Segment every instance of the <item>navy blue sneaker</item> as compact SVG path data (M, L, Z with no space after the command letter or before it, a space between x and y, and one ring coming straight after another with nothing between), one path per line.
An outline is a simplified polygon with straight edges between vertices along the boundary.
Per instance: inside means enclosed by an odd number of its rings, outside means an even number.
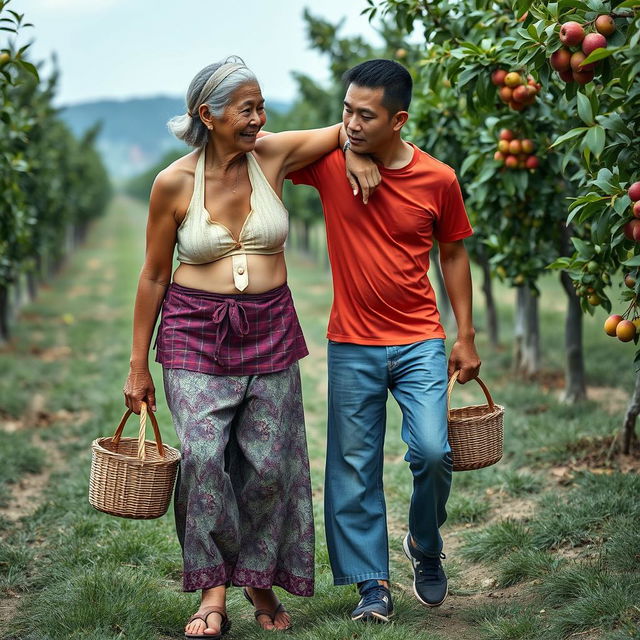
M419 602L428 607L439 607L445 600L448 593L448 582L440 560L445 558L445 554L435 557L428 557L410 544L410 534L407 534L403 542L404 552L411 561L414 572L414 593Z
M393 605L390 591L384 586L379 584L377 580L368 580L359 584L359 590L361 598L357 606L351 613L351 619L355 621L359 620L380 623L387 623L393 614Z

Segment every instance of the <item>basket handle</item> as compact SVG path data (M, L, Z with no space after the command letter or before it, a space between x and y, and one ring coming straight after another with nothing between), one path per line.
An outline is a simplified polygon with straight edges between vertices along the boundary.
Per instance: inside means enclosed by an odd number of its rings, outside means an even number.
M450 379L448 384L447 395L447 412L449 418L450 416L450 409L451 411L450 401L453 388L461 371L457 369L452 375ZM484 382L478 377L476 377L475 380L480 386L484 393L487 400L489 406L492 411L495 406L494 402L488 389Z
M154 432L155 439L159 455L164 458L164 450L157 420L153 412L148 412L146 403L142 401L140 415L140 425L138 437L138 456L141 460L145 460L145 436L147 415L150 416ZM132 413L132 409L127 409L122 418L118 426L112 439L112 443L116 445L119 443L124 427L129 417Z

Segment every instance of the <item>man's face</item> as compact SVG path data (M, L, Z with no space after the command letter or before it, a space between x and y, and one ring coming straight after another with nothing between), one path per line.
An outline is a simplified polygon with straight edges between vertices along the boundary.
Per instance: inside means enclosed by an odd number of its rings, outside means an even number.
M370 153L374 154L382 152L391 141L397 128L396 117L391 115L387 109L382 103L384 92L384 88L377 88L373 89L350 84L345 95L343 113L343 122L353 150L358 153Z

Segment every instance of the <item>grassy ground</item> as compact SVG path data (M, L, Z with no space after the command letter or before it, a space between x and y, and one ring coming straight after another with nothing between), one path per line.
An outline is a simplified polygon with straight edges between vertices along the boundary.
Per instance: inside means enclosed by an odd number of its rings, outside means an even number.
M609 339L601 332L602 315L586 321L587 366L592 400L579 407L564 407L558 399L562 376L563 294L553 277L543 282L541 305L545 374L542 385L514 381L508 368L513 292L499 288L505 348L493 353L479 334L484 378L498 402L507 406L505 459L493 468L455 475L448 520L443 529L452 596L434 612L420 608L411 594L411 572L400 546L406 527L410 479L399 434L399 412L391 402L386 451L385 485L388 501L393 590L398 611L393 625L365 628L346 619L357 597L352 587L332 587L321 510L325 414L324 332L331 293L329 275L308 261L289 255L290 279L312 355L302 365L317 521L317 595L308 601L281 594L296 623L288 637L319 640L365 638L440 640L554 640L568 638L619 640L640 637L640 479L635 458L606 460L607 442L619 426L633 381L630 347ZM170 516L151 522L121 520L93 511L86 501L91 439L112 432L123 410L121 390L127 370L132 303L141 256L145 210L130 201L118 199L53 286L26 309L12 345L0 352L0 573L0 637L7 639L149 640L181 637L184 622L197 606L197 596L179 592L180 555ZM257 626L238 589L230 590L229 609L233 624L229 639L268 637ZM480 401L481 393L473 384L455 388L454 405ZM158 420L169 445L176 441L160 388ZM479 327L483 322L481 298L477 297ZM161 380L159 369L153 369L157 385Z

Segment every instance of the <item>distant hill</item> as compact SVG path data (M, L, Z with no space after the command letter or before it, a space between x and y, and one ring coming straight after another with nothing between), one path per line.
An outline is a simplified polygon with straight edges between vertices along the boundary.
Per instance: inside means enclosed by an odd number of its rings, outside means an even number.
M166 96L130 99L124 100L104 100L75 104L61 108L61 116L75 134L80 136L97 122L102 122L102 129L98 141L98 147L113 179L117 182L142 172L154 164L170 149L178 149L183 145L167 131L166 123L172 117L186 112L184 99ZM281 113L286 112L291 105L283 102L268 101L268 108Z

